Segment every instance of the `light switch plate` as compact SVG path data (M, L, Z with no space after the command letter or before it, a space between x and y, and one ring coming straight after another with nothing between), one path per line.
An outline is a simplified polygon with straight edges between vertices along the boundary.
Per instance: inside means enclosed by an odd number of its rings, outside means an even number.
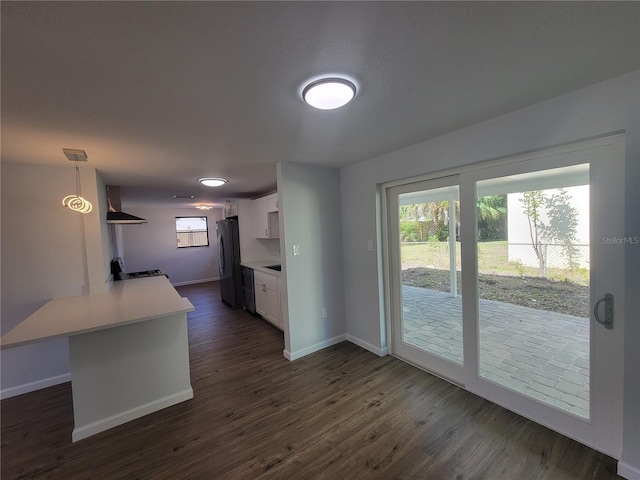
M367 246L368 250L369 251L373 251L373 242L372 240L368 240Z
M300 255L300 246L298 245L293 245L293 255L296 256Z

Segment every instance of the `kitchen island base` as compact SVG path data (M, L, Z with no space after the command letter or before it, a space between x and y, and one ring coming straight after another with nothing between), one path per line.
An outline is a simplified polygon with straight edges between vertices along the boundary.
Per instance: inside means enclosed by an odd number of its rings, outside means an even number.
M193 398L190 375L187 316L194 308L190 301L180 296L164 275L113 282L107 293L82 295L52 299L0 338L0 348L12 348L54 338L68 337L69 343L74 420L75 427L71 436L74 442L161 409Z
M74 418L73 443L80 440L135 419L173 405L193 398L193 391L190 382L189 357L186 313L179 313L170 316L69 337Z

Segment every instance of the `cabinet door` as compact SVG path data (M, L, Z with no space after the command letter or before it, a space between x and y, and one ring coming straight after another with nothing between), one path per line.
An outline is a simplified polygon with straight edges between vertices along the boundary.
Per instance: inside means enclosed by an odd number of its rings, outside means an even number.
M255 210L256 222L256 238L269 238L269 228L266 199L264 196L253 201Z
M266 197L267 207L267 212L278 212L279 208L278 201L278 194L276 193Z
M276 212L267 213L268 217L269 234L269 238L274 239L279 238L279 214Z
M280 328L282 327L280 317L280 313L279 296L276 290L267 289L268 303L268 315L269 319L273 323Z
M260 282L257 278L254 285L255 295L256 312L262 316L266 318L268 316L269 306L268 291L265 284Z

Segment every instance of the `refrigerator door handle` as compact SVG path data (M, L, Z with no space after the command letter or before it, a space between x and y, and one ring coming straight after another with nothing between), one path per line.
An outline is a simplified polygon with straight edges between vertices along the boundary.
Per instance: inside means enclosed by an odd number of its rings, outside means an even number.
M225 274L225 268L224 241L224 237L220 235L219 242L219 266L220 274L223 275Z

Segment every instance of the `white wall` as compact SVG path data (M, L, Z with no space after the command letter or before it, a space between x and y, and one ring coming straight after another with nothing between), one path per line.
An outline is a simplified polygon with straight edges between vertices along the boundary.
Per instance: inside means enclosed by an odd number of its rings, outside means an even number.
M83 215L86 255L86 264L89 287L89 293L94 294L104 293L109 290L111 277L110 260L111 260L109 227L106 222L107 213L106 184L98 172L93 169L81 169L82 194L93 203L94 209L91 215Z
M384 351L386 347L384 319L379 288L381 267L380 256L366 250L366 241L375 237L378 230L378 185L388 181L415 176L495 158L503 157L622 130L626 130L626 223L628 236L640 236L640 168L639 125L640 113L639 96L640 72L636 71L421 143L345 168L341 169L345 299L348 336L361 345L372 345L371 351ZM626 245L626 302L624 448L621 462L640 473L640 393L640 295L640 245Z
M346 327L344 313L344 295L342 269L342 240L340 186L340 172L336 169L281 162L278 166L278 187L281 208L280 227L285 270L288 311L284 316L285 330L285 355L292 360L346 339ZM293 245L299 246L300 255L293 255ZM327 318L322 318L322 307L327 309Z
M222 209L213 209L209 211L201 211L194 208L132 207L123 204L122 209L127 213L146 219L148 223L142 224L122 225L123 257L125 271L133 272L157 269L163 270L169 277L171 284L178 285L216 280L219 278L218 267L218 250L216 232L216 221L222 219ZM181 216L206 216L209 230L209 246L186 248L177 248L175 218Z
M106 210L106 202L102 203L95 186L102 182L93 168L81 165L83 194L94 206L93 212L84 215L62 207L61 200L65 196L76 191L74 166L47 167L2 162L1 219L1 320L2 334L8 331L52 298L89 293L92 284L98 286L100 277L104 283L105 258L102 251L104 232L99 226L96 232L89 232L85 226L100 222L100 210ZM3 398L69 380L69 364L68 343L65 338L1 351L1 384Z

